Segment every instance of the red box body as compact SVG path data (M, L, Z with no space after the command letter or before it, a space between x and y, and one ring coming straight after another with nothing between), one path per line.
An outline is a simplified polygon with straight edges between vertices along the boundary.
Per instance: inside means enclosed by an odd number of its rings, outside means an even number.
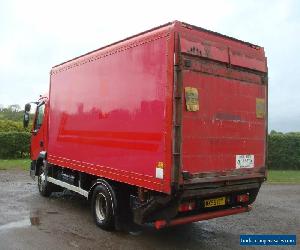
M265 177L267 119L267 67L263 48L183 23L175 21L92 52L52 68L50 85L47 136L48 143L46 146L50 163L129 184L170 194L174 183L178 185L200 182L213 182L225 177L229 180L239 178ZM199 110L194 112L187 111L184 90L185 86L198 89ZM253 167L245 169L236 169L237 155L252 155L254 160ZM263 117L258 117L257 99L264 100ZM182 177L182 173L187 173L189 178Z

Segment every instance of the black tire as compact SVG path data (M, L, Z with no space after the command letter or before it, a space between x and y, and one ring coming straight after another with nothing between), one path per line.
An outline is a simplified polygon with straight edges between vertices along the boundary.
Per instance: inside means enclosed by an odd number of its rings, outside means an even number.
M117 206L116 196L114 191L112 187L105 181L99 183L94 189L92 197L92 212L96 225L102 229L109 231L111 231L115 229L115 225Z
M47 182L45 179L44 169L41 165L38 177L38 186L39 192L42 196L47 197L49 197L53 191L52 183Z

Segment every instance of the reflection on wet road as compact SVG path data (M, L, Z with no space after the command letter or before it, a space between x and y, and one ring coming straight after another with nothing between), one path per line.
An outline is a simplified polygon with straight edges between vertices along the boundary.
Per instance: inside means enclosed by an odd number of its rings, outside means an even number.
M30 220L29 218L25 218L25 219L14 222L11 222L0 226L0 231L12 229L17 228L29 226L31 225Z

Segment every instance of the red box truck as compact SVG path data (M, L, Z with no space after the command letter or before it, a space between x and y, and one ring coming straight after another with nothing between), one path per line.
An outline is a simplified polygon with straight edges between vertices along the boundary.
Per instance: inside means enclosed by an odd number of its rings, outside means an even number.
M44 196L49 196L52 192L66 188L78 193L91 200L93 214L96 224L105 230L113 229L124 217L139 224L152 222L158 228L235 214L249 211L266 176L268 79L266 59L263 48L255 45L178 21L174 21L120 41L57 65L51 69L49 95L41 96L38 101L33 125L31 143L31 176L38 176L39 191ZM24 124L28 124L29 103L25 107Z

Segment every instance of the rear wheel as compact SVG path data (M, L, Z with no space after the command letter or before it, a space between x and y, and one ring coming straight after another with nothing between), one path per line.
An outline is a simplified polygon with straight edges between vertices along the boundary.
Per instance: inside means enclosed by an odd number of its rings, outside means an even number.
M114 191L110 185L107 182L103 183L105 182L98 184L95 188L93 192L92 199L92 211L93 215L96 225L105 230L114 230L115 228L115 223L116 213L115 215L116 207L116 198Z

